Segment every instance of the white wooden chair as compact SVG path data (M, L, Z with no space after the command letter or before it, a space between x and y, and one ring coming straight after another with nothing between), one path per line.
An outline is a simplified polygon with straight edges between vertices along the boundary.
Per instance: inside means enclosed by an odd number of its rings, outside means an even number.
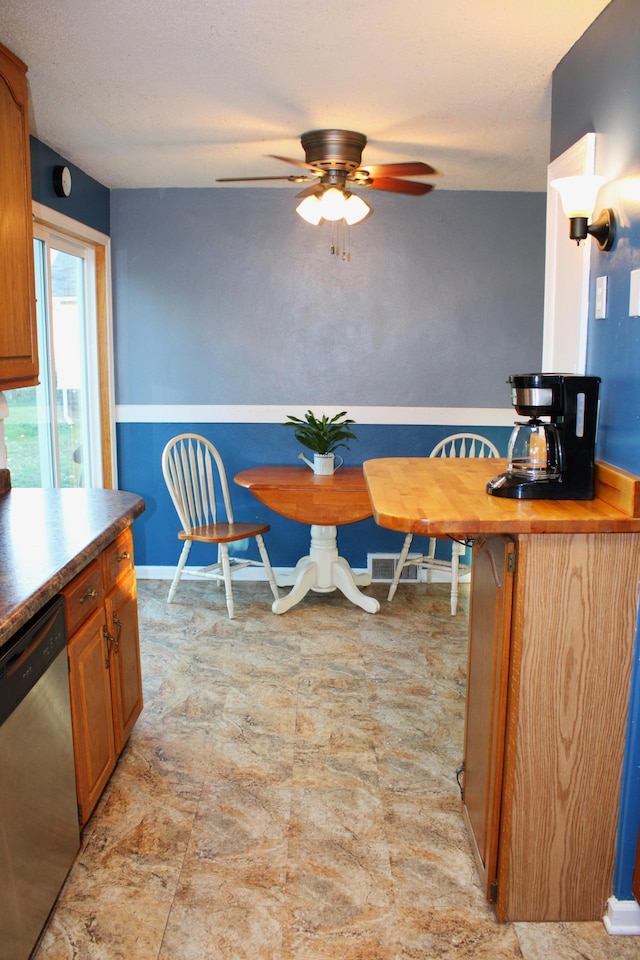
M175 437L166 444L162 456L162 472L183 529L177 535L179 540L185 541L168 595L168 603L174 599L193 541L216 544L218 548L217 562L186 573L191 576L224 582L229 619L234 617L234 605L231 579L234 572L248 566L264 566L275 599L279 598L277 585L262 535L271 528L266 523L236 523L234 519L225 469L219 453L212 443L197 434L187 433ZM239 558L229 555L228 544L248 539L255 538L262 561ZM222 505L216 503L216 490L221 494Z
M451 614L455 615L457 609L460 560L466 549L465 543L452 539L452 556L450 561L435 558L436 538L430 537L428 555L408 558L413 536L409 533L405 539L388 593L388 601L393 600L403 569L413 564L427 571L427 582L431 582L431 575L434 570L451 572L451 592L450 596ZM465 458L499 457L499 452L493 443L480 435L469 433L458 433L447 437L436 445L431 452L430 457Z

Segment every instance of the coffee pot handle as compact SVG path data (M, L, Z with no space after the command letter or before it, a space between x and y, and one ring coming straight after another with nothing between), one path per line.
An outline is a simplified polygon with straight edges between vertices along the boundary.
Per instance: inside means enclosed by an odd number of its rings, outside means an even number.
M545 429L547 440L547 464L559 474L563 472L563 453L559 435L557 428L553 424L548 424ZM553 436L553 445L555 449L555 457L552 457L551 444L551 436Z

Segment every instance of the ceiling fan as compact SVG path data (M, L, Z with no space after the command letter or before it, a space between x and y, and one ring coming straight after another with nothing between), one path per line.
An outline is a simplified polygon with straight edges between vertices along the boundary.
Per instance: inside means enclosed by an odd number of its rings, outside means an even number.
M219 178L216 182L234 182L266 180L286 180L290 182L308 184L296 197L322 196L331 187L348 194L351 186L368 188L412 195L423 195L434 189L433 185L399 178L436 175L437 171L427 164L419 161L368 165L362 165L362 152L367 142L365 134L347 130L327 129L309 131L301 135L301 143L305 153L305 161L274 155L269 156L308 171L306 175L224 178Z

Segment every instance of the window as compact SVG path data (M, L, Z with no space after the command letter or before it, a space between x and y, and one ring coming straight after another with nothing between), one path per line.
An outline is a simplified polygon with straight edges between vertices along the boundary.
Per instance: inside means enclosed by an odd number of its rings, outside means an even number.
M107 262L108 248L103 244L97 244L38 220L34 225L34 241L40 381L39 386L5 391L10 414L5 421L7 457L14 487L90 487L111 486L113 476L111 430L111 384L106 309L106 270L98 268Z

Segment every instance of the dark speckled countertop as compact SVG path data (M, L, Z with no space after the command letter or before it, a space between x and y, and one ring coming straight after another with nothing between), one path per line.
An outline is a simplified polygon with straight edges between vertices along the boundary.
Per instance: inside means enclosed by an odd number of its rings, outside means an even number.
M113 490L47 489L14 488L0 498L0 646L93 559L145 510L144 500L136 494Z

